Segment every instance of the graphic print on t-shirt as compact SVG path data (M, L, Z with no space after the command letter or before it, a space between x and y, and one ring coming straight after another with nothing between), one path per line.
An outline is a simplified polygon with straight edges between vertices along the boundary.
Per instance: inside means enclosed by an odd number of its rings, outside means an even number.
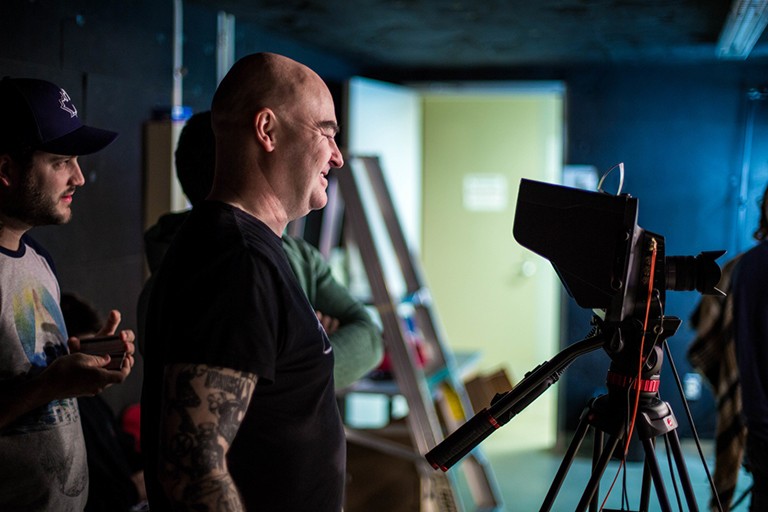
M44 287L38 288L27 288L13 301L14 319L18 336L25 353L32 366L36 368L44 368L55 358L68 353L63 343L67 337L62 315L59 307L56 301Z
M24 353L30 364L29 377L39 373L56 358L67 354L66 342L67 336L66 330L58 303L46 288L42 287L28 287L12 300L14 322L17 334ZM47 429L56 424L69 423L79 420L79 413L74 399L64 399L55 401L33 410L16 421L13 426L13 430L19 432L27 432Z

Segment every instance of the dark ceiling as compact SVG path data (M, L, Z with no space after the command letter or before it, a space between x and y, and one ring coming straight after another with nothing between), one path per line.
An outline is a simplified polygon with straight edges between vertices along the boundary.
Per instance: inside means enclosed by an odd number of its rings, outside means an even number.
M234 14L238 23L247 22L367 67L430 68L454 69L622 62L689 62L715 59L716 44L730 7L729 0L187 0ZM768 54L760 42L749 58Z

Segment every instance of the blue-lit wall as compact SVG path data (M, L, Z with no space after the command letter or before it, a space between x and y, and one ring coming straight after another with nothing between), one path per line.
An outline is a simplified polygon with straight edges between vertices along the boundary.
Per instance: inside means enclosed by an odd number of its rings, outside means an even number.
M568 163L594 164L602 171L621 161L625 166L624 191L639 198L639 226L665 237L667 255L695 255L704 250L726 249L728 253L718 261L723 263L752 244L751 235L757 225L758 208L756 204L768 182L768 107L763 100L749 100L748 91L765 85L768 65L739 62L688 66L604 67L568 71ZM573 427L587 398L603 389L603 376L595 367L607 368L609 360L604 352L584 357L566 371L564 421L568 427ZM692 371L686 359L686 351L694 335L688 320L700 296L697 292L667 291L666 314L681 318L684 322L669 344L678 372L681 376ZM662 375L661 397L670 402L680 423L681 435L691 431L667 360ZM699 432L711 435L714 427L713 402L705 384L702 399L689 401ZM573 341L585 336L591 314L580 309L569 299L566 339ZM743 181L746 194L740 193Z

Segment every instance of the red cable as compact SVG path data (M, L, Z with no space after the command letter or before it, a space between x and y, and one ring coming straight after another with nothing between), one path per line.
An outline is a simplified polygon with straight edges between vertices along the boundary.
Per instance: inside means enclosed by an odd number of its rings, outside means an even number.
M651 306L653 287L655 272L655 265L657 253L657 243L654 237L651 240L651 260L649 276L648 291L645 315L643 326L643 332L641 338L637 382L641 381L642 373L642 369L644 362L643 358L645 335L647 330ZM629 448L630 441L632 436L638 410L640 394L642 386L638 385L635 397L635 401L633 411L625 444L624 455L620 461L618 470L612 482L600 507L601 512L602 511L623 467Z

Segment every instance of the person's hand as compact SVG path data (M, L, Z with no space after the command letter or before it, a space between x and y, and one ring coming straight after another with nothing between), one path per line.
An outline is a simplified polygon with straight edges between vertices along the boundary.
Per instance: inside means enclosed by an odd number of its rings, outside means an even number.
M109 356L92 355L80 353L75 353L56 358L38 377L44 381L44 389L48 390L53 398L57 399L96 395L113 384L123 382L130 372L130 368L125 365L118 371L108 370L104 368L109 362Z
M339 319L326 315L319 311L316 311L316 315L327 334L329 336L335 332L339 327Z
M131 330L123 330L118 333L124 344L126 354L120 369L119 373L123 374L123 379L129 375L134 364L135 340L135 333ZM109 312L107 319L103 328L95 334L98 336L109 336L114 334L121 320L121 313L115 309ZM76 337L69 337L68 344L70 350L73 354L80 352L80 339ZM107 361L101 366L106 366L110 361L109 356L104 356L99 358Z

